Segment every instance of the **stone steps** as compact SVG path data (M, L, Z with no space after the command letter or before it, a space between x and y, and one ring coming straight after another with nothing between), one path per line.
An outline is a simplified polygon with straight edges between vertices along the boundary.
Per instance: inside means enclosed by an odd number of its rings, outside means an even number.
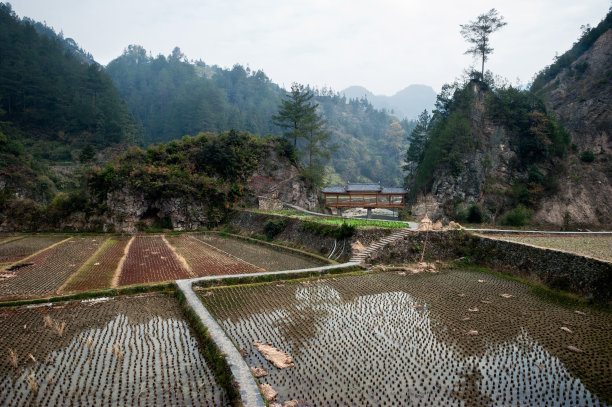
M402 238L412 231L409 229L400 229L400 230L371 244L364 250L358 253L354 253L350 260L352 262L356 262L363 263L368 256L372 253L384 247L389 244L398 240Z

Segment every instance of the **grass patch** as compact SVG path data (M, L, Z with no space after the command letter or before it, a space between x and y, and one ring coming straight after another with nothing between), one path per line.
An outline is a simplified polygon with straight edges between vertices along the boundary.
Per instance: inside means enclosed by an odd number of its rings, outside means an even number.
M187 320L196 333L197 340L200 343L203 354L209 366L212 370L218 384L224 389L230 405L235 406L242 406L242 401L234 377L228 364L226 357L217 346L199 317L187 303L186 299L182 291L176 287L175 291L175 295L182 309Z
M361 229L376 228L407 228L409 224L402 222L375 220L344 218L339 218L307 216L308 217L302 217L309 221L328 225L339 226L346 225Z
M345 223L349 226L361 229L374 228L405 228L409 226L406 222L396 221L387 221L383 220L346 218L329 216L316 216L293 210L273 210L267 211L255 209L251 211L258 213L276 215L301 218L300 219L328 225L339 226Z

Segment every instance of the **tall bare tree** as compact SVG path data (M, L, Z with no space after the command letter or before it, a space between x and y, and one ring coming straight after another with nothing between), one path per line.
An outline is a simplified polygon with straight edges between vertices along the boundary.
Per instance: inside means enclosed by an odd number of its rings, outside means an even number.
M507 24L503 21L504 17L499 15L497 9L493 8L486 13L479 15L476 20L472 21L467 24L461 24L461 34L464 38L471 46L464 54L471 54L476 58L480 57L482 60L481 79L484 79L484 62L488 59L488 55L492 53L493 49L490 45L490 35Z

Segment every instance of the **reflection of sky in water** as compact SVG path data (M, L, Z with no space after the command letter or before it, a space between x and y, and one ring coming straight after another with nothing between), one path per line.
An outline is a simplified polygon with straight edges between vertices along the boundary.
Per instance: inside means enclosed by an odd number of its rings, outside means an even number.
M125 315L119 315L103 327L87 330L74 337L65 348L51 352L45 360L40 360L35 364L30 362L20 375L14 376L9 372L4 372L0 377L0 405L23 405L30 405L30 390L26 379L33 371L39 388L35 405L129 405L139 404L144 405L189 405L205 403L212 393L210 386L212 375L200 353L195 339L190 334L188 327L184 321L155 317L145 324L132 324ZM121 360L113 349L113 344L119 344L118 349L124 354ZM87 344L90 336L93 340L89 350Z
M288 301L285 308L258 314L232 322L229 318L222 323L230 337L247 349L251 349L253 340L263 340L283 349L294 358L296 367L278 371L254 350L246 357L250 366L268 366L270 375L259 380L273 386L279 393L279 400L300 399L312 405L382 405L384 401L389 405L545 405L603 405L585 387L578 378L573 377L561 361L547 351L523 328L515 338L500 343L488 342L483 346L474 341L473 349L464 343L461 350L458 342L471 340L463 334L451 334L446 327L433 320L427 308L412 308L417 304L411 296L401 291L359 297L345 303L338 292L325 283L308 287L300 286L295 289L295 302ZM438 335L449 335L441 341ZM536 364L544 366L541 371Z

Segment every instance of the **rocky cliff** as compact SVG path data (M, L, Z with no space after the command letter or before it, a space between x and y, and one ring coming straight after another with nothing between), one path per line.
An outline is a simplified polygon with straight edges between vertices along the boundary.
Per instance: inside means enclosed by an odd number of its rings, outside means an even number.
M482 210L485 220L496 222L519 204L528 208L533 215L531 221L536 224L563 227L603 229L612 226L612 206L609 202L612 192L612 52L612 29L607 29L586 45L584 38L566 54L574 57L563 57L563 64L550 66L539 75L535 93L505 88L488 90L486 86L473 82L466 85L469 95L469 107L461 113L469 125L469 137L474 147L459 151L452 146L459 136L443 143L438 140L437 149L448 152L438 154L442 159L436 162L424 194L417 197L411 213L418 219L428 213L433 218L455 219L459 211L475 204ZM445 128L450 135L459 131L450 125ZM442 119L450 122L453 112L451 108L451 114ZM578 45L582 47L579 54L575 49Z
M577 225L595 226L600 228L612 225L612 206L609 201L612 196L612 96L612 29L608 29L578 58L562 70L538 92L545 102L547 108L570 133L575 154L567 160L564 176L560 178L558 193L542 202L540 209L536 213L534 219L541 223L561 224L565 219ZM593 162L584 162L579 158L587 151L593 152L594 158Z
M266 158L260 161L257 169L252 175L247 182L251 195L250 202L257 202L261 209L282 209L282 203L287 203L299 206L309 210L315 210L318 205L317 190L300 178L301 171L284 157L280 157L275 150L270 149Z
M495 208L501 208L506 200L499 192L510 189L515 175L514 166L517 160L516 148L513 148L512 134L506 127L496 124L487 117L486 110L486 99L487 91L475 81L468 85L471 89L470 130L476 146L473 151L463 154L460 159L458 171L447 166L438 166L433 175L432 185L428 193L418 197L412 208L412 213L418 220L426 214L433 219L454 219L458 206L465 207L474 204L481 204L490 209L490 216L494 217L500 214L495 212Z
M128 187L109 191L106 198L107 212L107 220L115 231L130 233L153 226L168 228L175 230L191 230L208 227L223 220L227 209L233 204L227 203L224 208L218 208L211 204L210 200L198 199L188 195L172 195L153 198L139 191ZM285 202L311 209L315 208L318 202L316 190L306 184L300 177L300 170L285 157L280 156L271 145L264 145L263 151L253 172L239 188L244 190L242 199L232 205L245 206L257 206L259 201L268 199L274 202Z

